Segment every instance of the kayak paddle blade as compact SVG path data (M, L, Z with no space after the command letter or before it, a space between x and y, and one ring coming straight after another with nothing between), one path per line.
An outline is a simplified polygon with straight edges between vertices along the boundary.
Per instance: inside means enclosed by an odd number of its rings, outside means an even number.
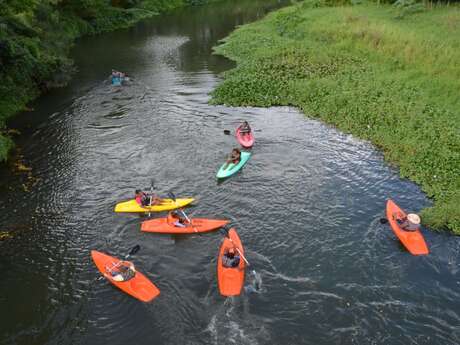
M131 256L137 253L140 249L140 245L137 245L133 247L128 254L128 256Z
M170 191L169 190L168 195L174 202L176 202L176 197L172 191Z

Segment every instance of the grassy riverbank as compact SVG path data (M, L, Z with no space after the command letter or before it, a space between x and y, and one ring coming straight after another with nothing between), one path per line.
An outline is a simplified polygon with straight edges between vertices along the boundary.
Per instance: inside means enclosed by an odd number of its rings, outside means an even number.
M18 112L26 109L25 104L50 88L62 86L68 81L73 71L72 61L67 58L70 47L78 36L95 34L129 26L142 19L156 15L182 6L199 5L216 0L88 0L14 0L0 5L0 81L0 151L0 162L6 160L9 149L14 146L5 129L5 120Z
M401 175L415 181L434 201L434 206L424 210L422 214L424 223L438 229L447 228L460 235L460 8L444 6L427 8L421 6L401 8L393 6L368 4L340 7L328 7L314 1L306 1L272 13L262 20L239 28L216 48L216 52L236 61L238 66L224 75L225 79L213 93L213 102L234 105L268 106L277 105L292 105L301 109L306 115L317 118L346 132L372 142L384 151L387 161L399 165Z

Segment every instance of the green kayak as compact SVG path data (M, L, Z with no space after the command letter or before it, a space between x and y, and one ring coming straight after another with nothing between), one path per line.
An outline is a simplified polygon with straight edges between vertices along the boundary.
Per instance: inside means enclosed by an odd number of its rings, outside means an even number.
M226 178L231 176L240 170L246 163L249 159L251 155L251 153L243 151L241 151L240 162L237 164L230 163L224 170L226 163L223 164L217 173L217 178Z

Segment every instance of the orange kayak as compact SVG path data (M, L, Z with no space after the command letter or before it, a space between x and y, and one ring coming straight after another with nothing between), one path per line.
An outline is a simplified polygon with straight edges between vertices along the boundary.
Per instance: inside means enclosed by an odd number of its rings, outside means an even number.
M240 295L244 283L245 275L245 261L241 258L238 266L234 268L230 268L223 266L222 261L223 254L229 249L233 247L238 254L238 249L244 256L244 250L239 237L234 228L231 228L228 233L228 237L225 237L220 248L217 266L217 272L218 286L220 294L224 296L235 296Z
M161 218L153 219L142 222L141 227L141 231L148 232L160 233L173 234L189 234L207 232L220 228L229 223L229 221L225 220L221 220L198 218L192 218L191 223L186 223L184 227L173 225L177 220L168 215L168 218Z
M429 253L429 251L423 236L419 229L412 231L407 231L402 229L397 221L399 219L403 219L407 214L397 205L391 200L387 200L386 211L387 218L394 233L408 250L411 254L416 255L425 255Z
M121 260L118 259L92 249L91 255L94 262L99 270L104 276L108 280L117 287L128 294L144 302L148 302L152 300L160 294L159 289L147 278L141 272L136 272L133 278L126 281L118 281L114 280L108 270L116 266Z

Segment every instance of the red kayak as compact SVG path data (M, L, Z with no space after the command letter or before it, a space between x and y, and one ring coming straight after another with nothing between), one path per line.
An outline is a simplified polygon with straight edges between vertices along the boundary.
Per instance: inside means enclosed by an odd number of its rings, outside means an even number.
M241 126L237 128L236 133L236 137L238 142L245 148L251 148L253 145L255 140L254 138L253 131L252 131L249 133L241 133Z
M416 255L425 255L429 253L429 251L423 236L419 229L412 231L407 231L401 228L401 227L397 220L400 220L406 217L406 213L397 205L391 200L388 200L386 207L386 215L392 229L395 234L411 254Z
M118 259L92 249L91 254L92 258L97 267L104 277L117 287L128 294L144 302L148 302L152 300L160 294L159 289L147 278L141 272L135 272L134 276L130 279L125 281L116 281L110 272L116 270L122 260ZM131 264L127 260L122 262Z
M153 219L146 221L142 222L141 227L141 231L148 232L158 233L175 234L189 234L207 232L220 228L229 223L229 221L225 220L221 220L198 218L191 218L191 225L188 221L184 223L184 227L177 226L177 218L175 218L170 215L166 218L161 218Z
M228 233L228 237L225 237L220 248L217 266L217 270L218 286L220 294L224 296L235 296L240 295L244 283L245 275L245 261L241 257L238 266L233 268L225 267L222 262L222 257L230 248L234 249L236 253L240 253L244 256L244 250L239 237L234 228L231 228Z

